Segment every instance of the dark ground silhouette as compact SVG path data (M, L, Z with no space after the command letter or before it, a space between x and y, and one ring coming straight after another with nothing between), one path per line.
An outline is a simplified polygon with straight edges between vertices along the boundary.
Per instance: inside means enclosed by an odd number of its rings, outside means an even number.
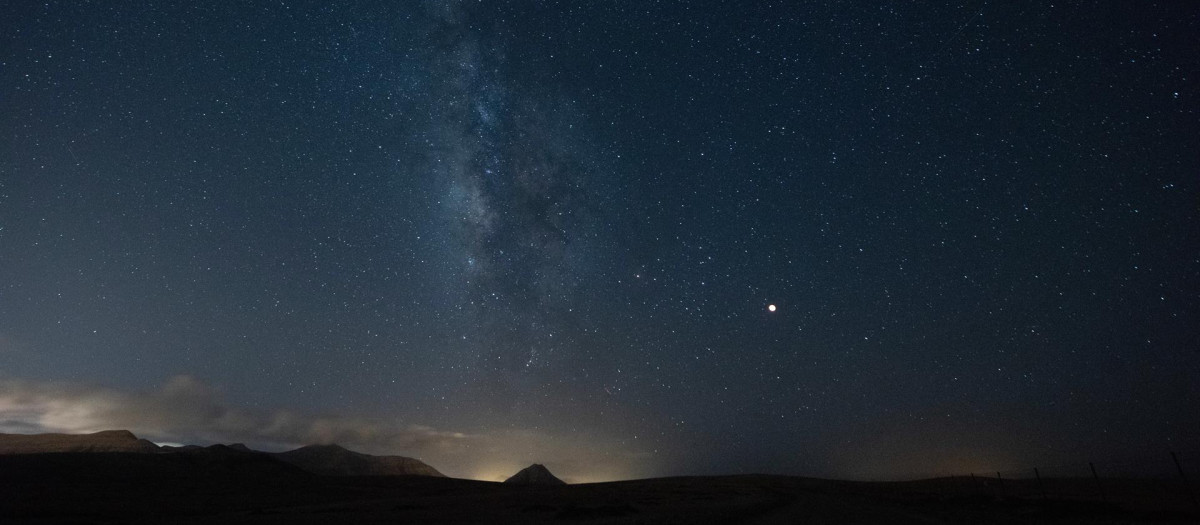
M0 456L0 522L7 523L366 523L991 523L1195 523L1197 518L1186 508L1123 507L1095 502L1025 499L940 493L939 481L896 483L849 482L760 475L668 478L561 486L527 486L423 476L324 476L313 474L261 454L248 454L214 448L171 454L105 453L62 453Z

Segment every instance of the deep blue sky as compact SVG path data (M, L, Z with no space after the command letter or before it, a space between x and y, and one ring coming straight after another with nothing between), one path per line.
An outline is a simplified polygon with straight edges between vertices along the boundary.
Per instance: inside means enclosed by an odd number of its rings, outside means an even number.
M81 431L120 426L161 441L247 441L267 449L332 439L361 450L417 456L452 475L491 479L537 460L575 480L692 473L776 472L837 477L887 477L1001 468L1200 448L1200 112L1200 9L1188 2L874 4L766 2L431 2L263 3L211 6L201 2L18 2L0 24L0 431Z

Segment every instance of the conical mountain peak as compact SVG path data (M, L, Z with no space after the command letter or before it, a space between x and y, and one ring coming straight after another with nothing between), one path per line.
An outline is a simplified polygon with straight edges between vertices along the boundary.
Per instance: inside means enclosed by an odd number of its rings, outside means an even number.
M525 468L506 480L505 483L520 485L535 485L552 486L565 485L567 484L552 474L543 464L534 464Z

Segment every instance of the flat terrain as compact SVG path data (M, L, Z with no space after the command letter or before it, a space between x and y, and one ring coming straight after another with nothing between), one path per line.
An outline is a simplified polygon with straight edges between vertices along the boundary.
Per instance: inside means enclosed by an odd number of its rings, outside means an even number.
M528 487L455 479L413 476L373 477L327 477L310 474L273 460L234 454L190 454L67 453L0 456L0 523L244 523L267 524L324 523L734 523L1197 523L1188 508L1155 508L1057 500L1001 498L986 493L956 494L940 489L938 481L907 483L861 483L761 475L669 478L551 487Z

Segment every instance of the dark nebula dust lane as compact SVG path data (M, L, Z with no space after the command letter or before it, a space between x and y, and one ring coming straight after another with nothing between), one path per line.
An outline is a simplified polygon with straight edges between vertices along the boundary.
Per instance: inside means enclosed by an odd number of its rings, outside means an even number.
M257 2L218 7L176 1L144 5L19 1L0 25L0 432L87 432L120 428L161 443L244 443L268 451L333 441L362 452L414 456L450 476L497 480L537 462L569 482L679 475L763 472L845 478L898 478L1153 456L1199 457L1200 232L1197 218L1199 9L1186 3L880 5L646 2L428 2L414 4Z
M512 382L524 370L549 365L556 352L574 354L578 345L572 338L578 316L574 311L585 303L578 299L581 283L604 275L605 267L592 261L613 237L598 226L608 174L592 159L587 137L571 125L589 118L561 95L539 85L527 86L513 79L501 39L486 37L463 21L440 23L429 68L434 72L428 97L418 109L433 115L428 124L411 130L414 139L429 136L430 152L420 169L432 180L438 198L434 219L443 230L445 248L438 263L457 272L446 283L445 294L458 298L467 363L488 381Z

